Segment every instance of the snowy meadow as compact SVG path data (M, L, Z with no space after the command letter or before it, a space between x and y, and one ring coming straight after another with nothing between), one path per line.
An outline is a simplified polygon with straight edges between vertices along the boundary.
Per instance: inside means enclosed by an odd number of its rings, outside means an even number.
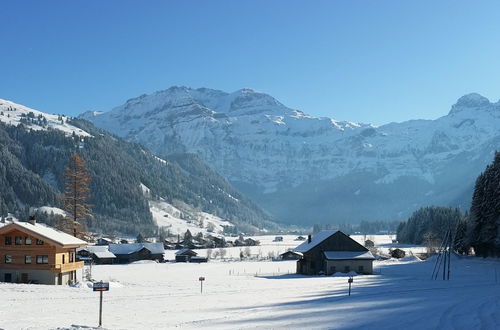
M500 260L453 256L451 264L451 277L449 281L431 280L435 258L423 261L411 257L401 260L392 259L374 262L376 275L355 276L351 295L348 296L347 276L307 276L295 275L296 261L226 261L214 260L204 264L139 262L127 265L99 265L92 268L93 279L111 282L110 292L104 292L103 315L103 327L110 329L156 329L185 328L230 329L269 329L273 328L320 329L499 329L500 322ZM0 329L80 329L98 327L99 294L90 288L91 283L82 282L76 287L0 283ZM287 242L264 241L260 249L274 251L279 247L286 250ZM205 277L201 294L199 276ZM227 255L238 254L237 247Z

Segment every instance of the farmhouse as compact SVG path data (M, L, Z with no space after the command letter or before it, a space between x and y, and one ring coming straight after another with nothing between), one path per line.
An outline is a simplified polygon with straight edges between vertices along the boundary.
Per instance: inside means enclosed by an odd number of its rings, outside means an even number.
M38 223L33 219L28 222L14 222L0 227L0 280L6 282L52 284L62 285L77 282L77 270L83 268L83 262L76 260L76 249L87 245L86 242L70 235L43 224Z
M324 274L329 275L338 272L348 272L353 271L364 274L371 274L373 270L372 265L374 258L370 251L342 232L329 230L320 232L312 236L310 234L307 240L294 249L295 252L302 253L303 257L297 262L297 273L307 275Z
M162 243L133 243L131 244L109 244L109 251L116 256L116 261L119 263L129 263L134 261L143 260L151 260L164 261L164 248Z

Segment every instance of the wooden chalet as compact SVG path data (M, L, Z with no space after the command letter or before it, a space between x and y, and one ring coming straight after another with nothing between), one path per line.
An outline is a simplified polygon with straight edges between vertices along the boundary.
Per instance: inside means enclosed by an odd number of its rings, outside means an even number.
M130 244L111 244L108 246L110 252L116 256L116 261L119 263L128 263L141 260L155 260L161 262L164 260L164 255L165 251L164 248L163 243L134 243Z
M83 261L76 261L76 249L88 245L84 241L44 224L38 223L33 219L28 222L14 222L0 227L0 281L20 283L33 283L59 285L65 285L77 282L77 270L83 269Z
M373 260L375 259L369 250L342 232L329 230L320 232L312 236L310 234L307 240L294 249L294 252L302 253L303 257L297 261L297 273L307 275L325 274L328 275L338 272L347 273L353 271L362 274L371 274L373 271Z
M196 252L192 250L187 248L183 248L175 253L175 258L176 262L190 262L192 258L196 257L197 255L197 253Z

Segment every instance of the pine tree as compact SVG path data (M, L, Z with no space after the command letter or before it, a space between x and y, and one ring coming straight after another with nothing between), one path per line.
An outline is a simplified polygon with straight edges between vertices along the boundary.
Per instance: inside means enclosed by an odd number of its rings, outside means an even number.
M72 232L76 238L78 235L78 231L82 232L83 222L86 218L91 217L90 206L87 202L90 196L90 191L89 186L91 178L86 169L84 160L78 154L73 154L70 161L69 167L66 168L64 174L65 180L64 203L64 208L70 216L69 221L65 221L65 224L60 229Z

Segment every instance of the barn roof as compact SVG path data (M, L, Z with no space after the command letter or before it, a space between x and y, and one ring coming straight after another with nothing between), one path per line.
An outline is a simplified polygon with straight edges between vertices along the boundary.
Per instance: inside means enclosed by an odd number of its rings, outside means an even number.
M312 235L311 239L311 243L307 240L295 248L293 251L303 253L308 251L316 246L322 242L329 237L337 232L336 230L325 230Z
M371 252L369 251L353 252L355 251L325 251L324 254L326 259L331 260L348 260L352 259L361 260L373 260L375 259Z
M31 233L41 238L63 246L84 246L88 244L88 243L84 241L66 233L41 223L37 223L33 224L28 222L14 222L1 227L1 233L5 233L13 229L17 229L24 232Z
M153 254L163 254L165 251L162 243L133 243L129 244L109 244L109 251L116 255L120 255L131 254L141 250L141 249L145 248Z

